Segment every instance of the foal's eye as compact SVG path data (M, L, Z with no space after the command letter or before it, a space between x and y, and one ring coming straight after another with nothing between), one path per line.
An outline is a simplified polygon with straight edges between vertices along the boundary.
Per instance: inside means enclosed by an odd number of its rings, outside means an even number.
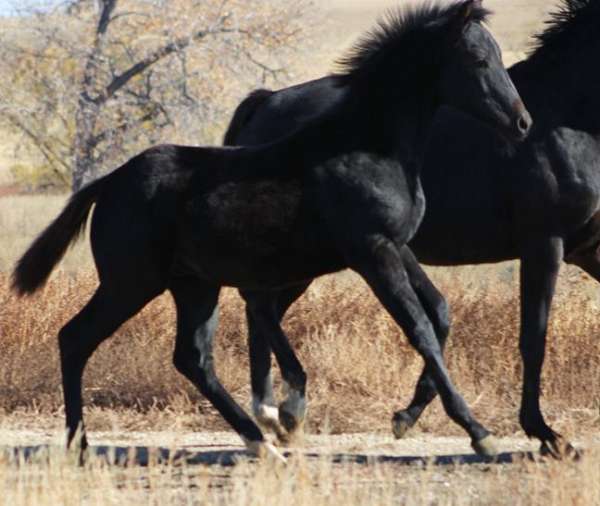
M483 59L478 59L477 61L476 59L475 66L478 68L484 69L489 68L489 64L487 60Z

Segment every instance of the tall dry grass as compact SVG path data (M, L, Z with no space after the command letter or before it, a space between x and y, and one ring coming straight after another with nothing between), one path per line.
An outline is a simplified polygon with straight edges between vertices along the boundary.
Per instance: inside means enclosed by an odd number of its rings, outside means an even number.
M362 281L349 273L319 280L289 311L283 324L309 375L309 431L388 431L391 412L407 403L423 363ZM446 357L453 378L478 417L498 434L509 434L518 430L517 417L521 384L521 366L518 351L518 299L509 264L497 269L487 269L490 279L475 271L433 269L432 276L449 301L453 315L452 331ZM157 416L157 412L179 414L195 429L225 427L220 419L189 383L177 374L171 363L175 324L174 307L168 294L154 301L101 346L89 363L85 376L85 398L89 407L131 410L148 416L156 425L170 417ZM58 272L39 294L29 299L19 300L8 289L8 274L0 274L0 310L2 353L0 357L0 407L7 415L16 410L34 410L41 413L56 413L62 406L56 339L57 330L85 303L97 284L94 272ZM569 431L572 425L598 427L600 390L600 320L597 316L598 300L593 283L571 272L560 281L550 328L543 386L543 409L556 428ZM233 290L224 290L220 300L221 316L216 345L216 369L226 386L242 404L248 405L249 386L245 317L242 303ZM421 422L421 430L460 434L460 430L448 422L436 401ZM98 415L99 428L104 417Z

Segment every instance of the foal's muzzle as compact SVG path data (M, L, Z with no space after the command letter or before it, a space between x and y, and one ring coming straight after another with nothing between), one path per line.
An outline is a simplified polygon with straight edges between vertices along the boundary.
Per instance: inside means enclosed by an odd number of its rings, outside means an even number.
M513 109L515 113L512 122L511 132L510 134L513 139L519 142L524 141L527 137L533 124L533 121L530 114L525 107L522 101L519 100L515 102Z

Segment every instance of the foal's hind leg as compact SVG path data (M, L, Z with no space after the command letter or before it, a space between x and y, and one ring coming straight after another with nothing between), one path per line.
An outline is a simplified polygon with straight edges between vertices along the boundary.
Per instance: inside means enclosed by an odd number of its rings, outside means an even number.
M303 427L306 409L305 392L306 376L302 367L289 343L280 323L283 316L289 307L308 288L309 282L283 290L277 291L246 291L240 292L246 301L249 326L249 342L251 353L251 373L253 389L253 406L257 419L274 429L279 439L286 441ZM268 409L264 409L266 398L274 403L270 375L270 348L274 352L287 387L287 397L280 405L276 413L278 419L272 420L275 413L272 405L266 404Z
M171 281L169 288L174 298L177 312L177 335L173 359L176 369L190 380L211 403L231 426L242 438L250 451L258 455L271 454L281 460L285 460L270 444L266 443L260 430L252 420L232 398L219 381L214 370L213 355L213 338L218 318L218 296L220 287L208 285L193 278L176 278Z
M77 443L82 451L88 446L83 424L81 388L83 372L87 361L99 344L113 333L119 326L136 313L149 301L161 292L138 285L134 288L126 289L106 283L100 284L95 293L82 310L62 328L59 334L60 355L67 430L67 447ZM79 441L73 441L79 429Z
M411 269L411 255L404 259L397 247L390 241L378 237L371 245L370 251L362 251L354 267L365 279L384 306L403 330L410 342L424 359L427 368L431 373L437 390L440 394L445 409L450 418L463 427L471 436L472 446L478 453L488 455L495 453L495 449L490 440L490 434L472 415L464 400L457 391L450 379L443 359L441 346L437 339L432 325L417 295L411 285L404 264Z
M445 299L429 279L414 257L412 251L408 248L403 248L402 255L410 283L433 326L442 354L450 329L450 322L448 305ZM412 401L406 409L395 412L392 421L392 428L396 438L402 438L410 428L414 426L424 410L436 396L437 392L431 372L428 368L424 367L416 386Z

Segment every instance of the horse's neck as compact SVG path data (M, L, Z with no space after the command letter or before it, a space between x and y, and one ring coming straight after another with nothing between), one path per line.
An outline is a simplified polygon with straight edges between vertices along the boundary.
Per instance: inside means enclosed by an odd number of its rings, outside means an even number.
M513 66L509 71L511 76L534 120L543 126L566 125L580 121L584 124L596 123L600 106L600 94L596 93L600 86L600 70L597 65L592 65L590 59L574 49L572 54L567 53L553 58L547 55L541 56L534 56Z

